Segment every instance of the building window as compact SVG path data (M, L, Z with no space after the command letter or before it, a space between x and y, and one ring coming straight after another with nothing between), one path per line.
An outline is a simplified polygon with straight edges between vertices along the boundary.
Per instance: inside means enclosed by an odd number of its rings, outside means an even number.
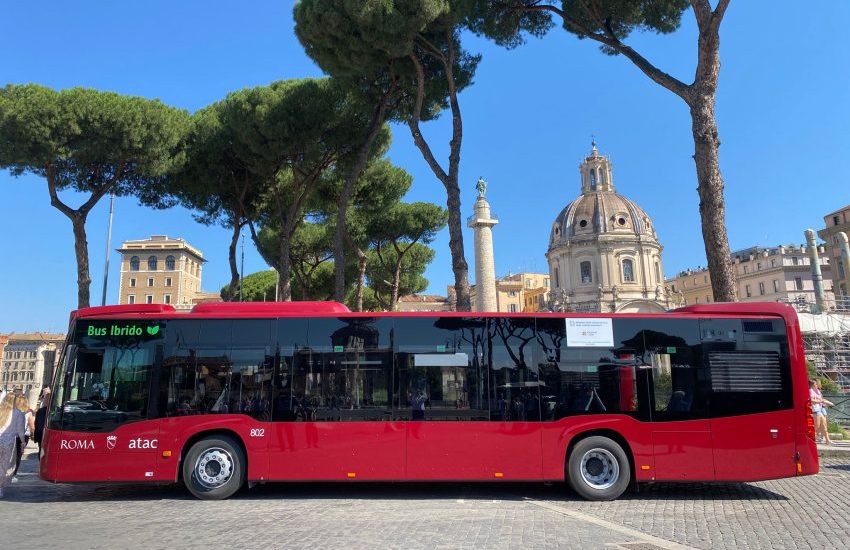
M130 270L133 271L138 271L140 267L140 260L138 256L132 256L130 260Z
M146 303L148 304L152 304L153 302L153 295L148 295L150 294L146 295Z
M775 267L776 265L776 259L771 259L770 262L771 267Z
M803 290L803 285L802 278L800 277L796 277L795 280L795 286L796 290L800 291Z
M590 177L590 185L592 190L595 190L596 186L596 176L595 172L592 168L589 173Z
M589 261L584 261L580 263L580 275L581 279L580 279L582 283L592 283L591 264Z
M759 282L759 291L760 295L764 295L765 293L765 287L764 282Z
M129 285L131 288L135 288L136 286L136 278L130 278L129 281Z
M544 286L545 288L549 288L550 286L550 279L548 278L544 278Z
M555 278L554 276L555 282L555 286L558 287L559 285L559 268L557 267L556 266L554 272Z
M526 288L532 288L533 283L532 279L528 278L527 277L525 281L526 285Z
M129 295L128 296L128 302L126 303L133 305L131 304L135 304L135 295L131 295L133 294Z
M694 302L695 304L699 304L700 302L698 297L695 297L695 301Z
M746 297L751 297L752 295L751 291L751 287L750 285L746 285L745 288Z
M622 262L622 266L623 282L634 282L634 276L633 261L630 259L624 259Z
M662 283L662 280L660 272L660 266L657 260L654 264L655 275L656 281L658 284Z
M757 269L759 272L762 268L762 266L761 262L758 262L757 265Z
M158 264L157 258L154 256L150 256L147 263L148 265L148 269L152 271L153 271L157 270Z
M148 278L147 281L147 286L149 287L153 287L154 285L154 279L152 278Z
M167 304L171 304L171 295L169 294L165 294L164 297L164 303Z
M509 307L509 311L512 313L516 313L517 311L517 304L510 304Z
M704 283L707 284L708 282L708 276L706 275L704 275Z
M840 225L840 220L839 216L833 216L834 225Z
M170 277L166 277L165 280L165 286L167 287L171 287L172 285L172 278Z
M747 274L748 272L748 267L746 266L744 266L743 269L744 274Z
M793 256L792 259L792 264L796 266L797 265L799 265L799 258L795 256Z
M166 257L165 264L165 269L168 270L174 270L175 268L175 259L173 255L170 255Z
M508 292L509 297L515 297L517 296L517 292L512 290Z
M775 293L778 293L779 291L779 281L777 280L773 280L773 288Z

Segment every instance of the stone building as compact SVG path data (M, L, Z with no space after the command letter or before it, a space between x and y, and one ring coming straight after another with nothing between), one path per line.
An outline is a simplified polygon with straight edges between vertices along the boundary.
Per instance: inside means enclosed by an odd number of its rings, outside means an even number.
M627 312L660 312L668 308L668 303L664 284L661 254L663 248L658 239L653 223L645 211L632 201L615 191L611 161L599 153L594 141L590 155L578 166L581 176L581 194L561 211L552 225L547 253L553 298L559 309L576 311Z
M804 245L785 245L774 247L764 247L756 246L732 252L738 288L738 297L741 302L777 301L795 304L801 309L807 310L810 304L815 304L815 292L808 251ZM713 301L710 275L706 268L685 270L667 281L670 291L682 301L683 305L709 303ZM826 307L831 310L834 306L831 292L832 286L832 273L829 256L822 245L818 249L825 293L827 298Z
M146 239L125 241L117 251L122 254L119 287L119 304L170 304L179 309L190 309L196 302L221 299L218 295L201 291L202 271L205 262L201 251L180 238L172 239L162 235L155 235Z
M32 333L13 333L5 336L6 341L0 361L0 387L10 390L20 390L27 396L31 403L35 404L43 386L48 385L52 377L65 340L65 335L37 332Z
M509 313L518 312L531 312L544 310L549 300L550 290L550 275L543 273L524 272L515 274L509 274L495 280L495 288L496 306L492 311ZM470 285L470 298L474 305L478 292L478 285ZM455 298L454 285L448 285L448 302L454 304Z
M436 295L422 295L415 294L400 297L397 306L397 310L407 312L431 312L452 311L452 306L447 297Z
M850 236L850 204L840 209L824 216L825 229L818 231L818 236L825 241L829 252L830 263L834 266L833 279L833 295L841 310L850 310L850 270L850 266L845 265L850 261L850 257L842 259L842 243L847 242L843 236ZM850 251L845 250L845 255L850 256Z

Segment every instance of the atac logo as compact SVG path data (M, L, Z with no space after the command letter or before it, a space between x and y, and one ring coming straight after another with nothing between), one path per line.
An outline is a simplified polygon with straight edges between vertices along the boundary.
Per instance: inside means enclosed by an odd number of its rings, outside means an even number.
M94 450L95 446L93 440L83 440L79 439L65 440L64 439L60 441L60 449L65 450Z
M117 437L113 435L111 435L106 438L106 442L107 448L108 450L112 450L116 447Z

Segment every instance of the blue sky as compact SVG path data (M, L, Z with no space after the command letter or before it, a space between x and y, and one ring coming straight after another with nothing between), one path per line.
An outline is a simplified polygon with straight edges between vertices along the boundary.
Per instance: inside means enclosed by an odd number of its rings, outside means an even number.
M497 274L527 270L547 271L545 253L549 228L557 213L579 193L578 163L589 150L591 134L613 161L616 190L638 202L653 218L664 248L664 272L669 276L684 268L706 264L699 222L690 120L684 103L646 78L624 58L605 56L592 44L558 31L510 52L471 36L464 43L483 56L474 84L459 97L464 120L461 181L464 216L470 214L478 176L489 180L488 197L501 222L494 230ZM717 106L731 248L804 241L803 229L821 227L824 215L850 203L847 175L850 167L850 45L844 38L850 3L832 0L813 11L769 3L735 0L729 9L721 31L722 67ZM33 82L57 88L83 86L148 97L194 111L234 90L282 79L321 75L294 37L291 2L248 1L239 3L152 0L144 3L73 2L9 3L4 7L4 27L0 37L0 84ZM0 234L4 235L0 276L0 331L64 330L76 300L76 274L70 221L50 206L45 182L32 176L13 178L5 172L0 173ZM182 237L203 250L207 259L203 287L215 291L228 281L226 229L197 225L186 210L153 211L128 198L117 201L111 249L122 241L157 234ZM690 83L695 63L696 32L689 12L680 30L671 36L634 35L629 42L661 68ZM405 127L395 127L390 158L415 176L408 200L428 200L445 205L444 190L422 159ZM93 305L101 299L108 203L105 199L91 214L88 222ZM443 294L452 279L447 231L433 243L438 253L427 273L431 292ZM438 157L445 161L450 130L445 117L424 127ZM118 254L112 251L107 302L116 302ZM245 263L246 273L266 268L248 240ZM472 234L467 230L464 240L472 273ZM83 197L65 194L64 200L78 206Z

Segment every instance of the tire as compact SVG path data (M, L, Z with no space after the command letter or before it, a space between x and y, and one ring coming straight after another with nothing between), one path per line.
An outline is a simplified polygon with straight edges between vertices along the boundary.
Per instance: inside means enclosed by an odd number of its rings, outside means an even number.
M598 501L604 501L616 499L628 488L631 476L630 464L627 454L619 444L609 438L601 436L591 436L579 441L573 448L568 459L567 472L567 479L574 491L587 500Z
M183 480L188 490L196 497L203 500L218 500L227 499L239 490L245 484L247 471L245 455L240 445L231 436L217 435L205 438L193 444L185 457L182 467Z

